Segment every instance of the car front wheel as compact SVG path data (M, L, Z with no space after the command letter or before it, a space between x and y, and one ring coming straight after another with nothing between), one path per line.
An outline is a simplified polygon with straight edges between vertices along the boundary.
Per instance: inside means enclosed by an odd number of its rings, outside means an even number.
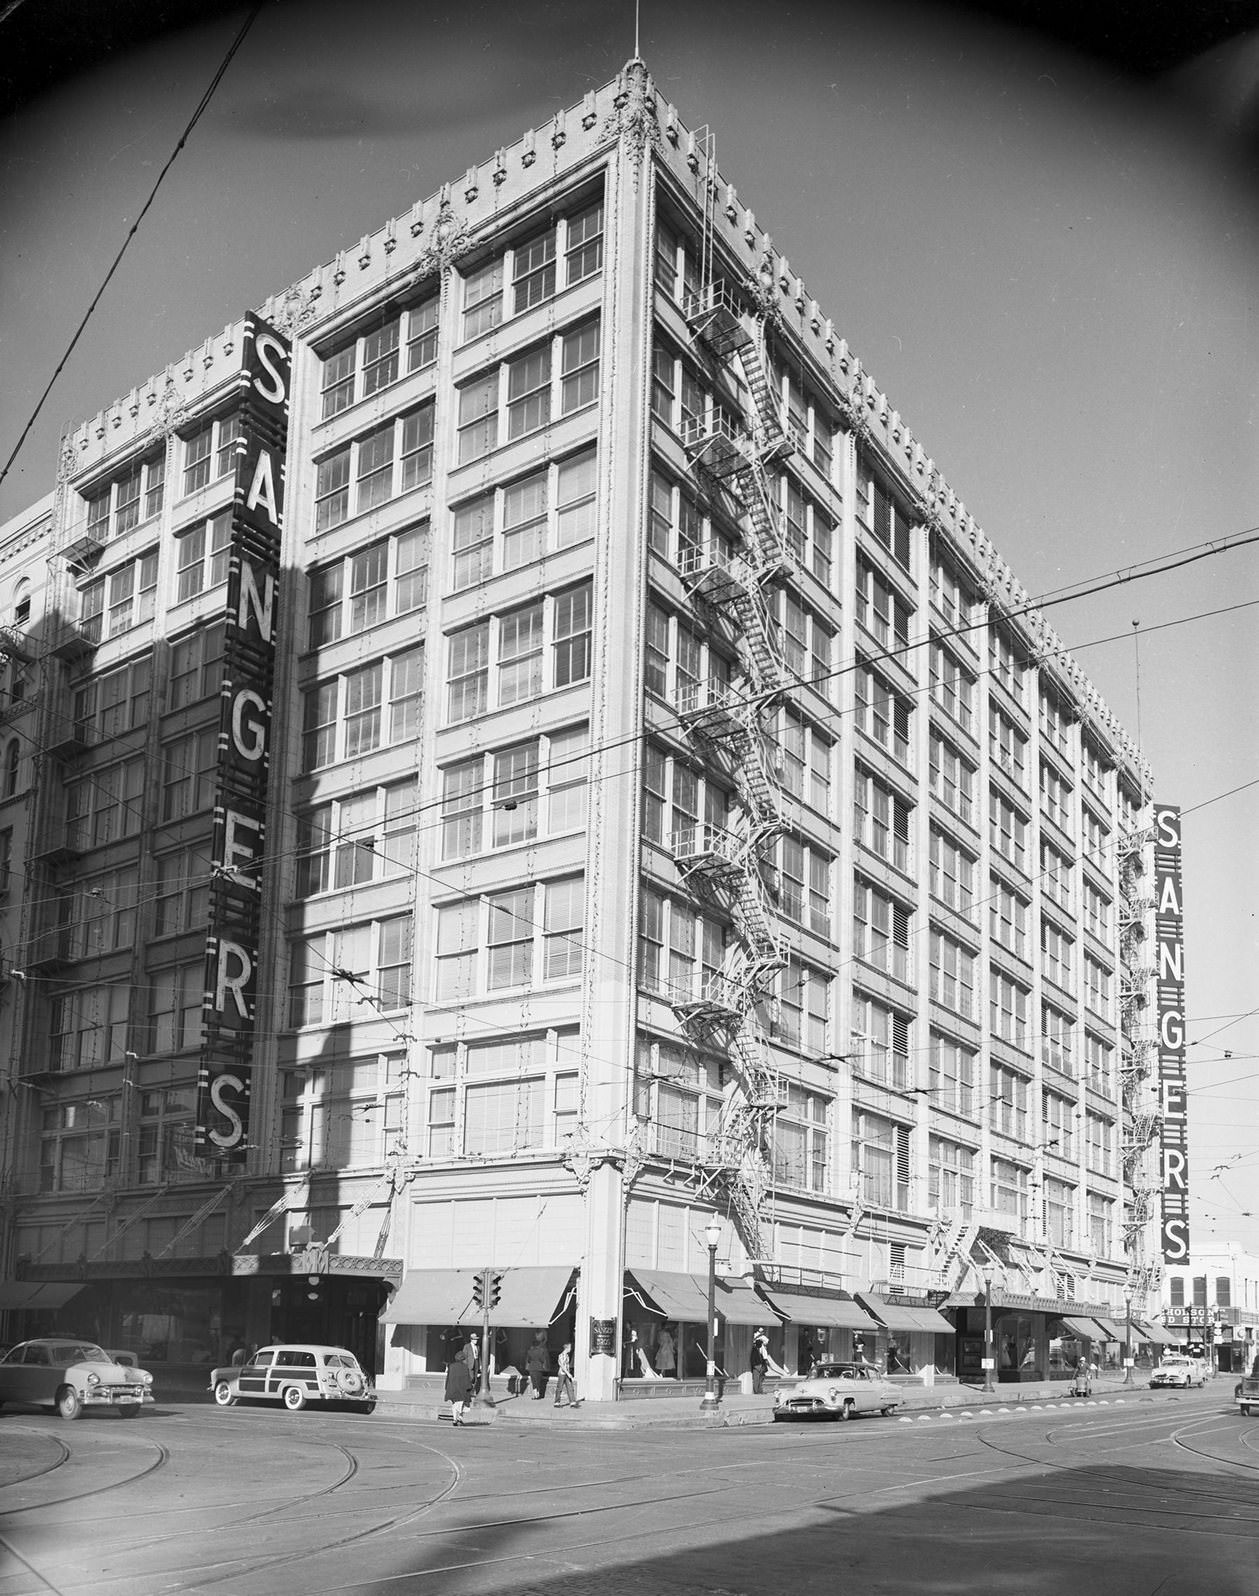
M56 1401L57 1410L62 1418L71 1421L79 1419L82 1415L84 1406L81 1396L75 1388L67 1386L59 1391Z
M215 1383L213 1391L214 1400L217 1405L225 1407L235 1405L237 1397L230 1382L225 1380L221 1380Z
M283 1404L291 1412L298 1412L307 1406L307 1397L305 1392L300 1386L288 1386L283 1393Z
M853 1418L855 1410L853 1400L847 1399L842 1403L837 1416L842 1421L848 1421Z

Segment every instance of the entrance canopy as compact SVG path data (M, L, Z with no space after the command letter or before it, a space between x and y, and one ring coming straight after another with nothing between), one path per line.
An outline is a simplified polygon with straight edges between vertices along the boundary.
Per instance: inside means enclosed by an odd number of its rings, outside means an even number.
M953 1334L956 1328L933 1308L913 1306L890 1302L874 1293L859 1293L860 1302L873 1313L881 1324L889 1329L899 1331L941 1333Z
M631 1290L636 1287L641 1299L668 1319L706 1324L708 1315L708 1288L706 1276L635 1268L626 1273ZM715 1302L717 1313L729 1324L758 1326L768 1319L769 1308L766 1302L742 1281L718 1278L715 1284Z
M83 1289L81 1283L17 1281L0 1283L0 1310L39 1309L59 1309Z
M482 1315L474 1300L474 1282L481 1271L465 1269L407 1271L393 1299L379 1316L383 1323L474 1326L480 1324ZM568 1265L508 1268L501 1271L500 1301L489 1316L493 1325L545 1329L559 1317L567 1303L562 1301L574 1272Z

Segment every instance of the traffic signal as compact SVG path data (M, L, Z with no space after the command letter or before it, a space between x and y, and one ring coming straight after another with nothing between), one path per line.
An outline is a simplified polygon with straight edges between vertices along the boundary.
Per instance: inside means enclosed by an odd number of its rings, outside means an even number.
M484 1291L486 1272L479 1271L474 1275L473 1286L473 1299L475 1307L480 1311L484 1306Z
M499 1305L503 1276L501 1272L493 1272L486 1270L487 1298L488 1306L491 1310Z

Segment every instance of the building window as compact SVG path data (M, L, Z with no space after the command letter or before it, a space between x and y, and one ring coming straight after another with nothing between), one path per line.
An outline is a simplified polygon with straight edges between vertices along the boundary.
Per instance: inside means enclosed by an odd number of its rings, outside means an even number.
M856 617L883 650L898 651L908 648L912 608L874 565L857 556ZM937 649L933 645L933 661Z
M588 731L584 724L448 766L443 771L442 822L442 856L444 860L470 857L491 848L514 846L542 835L559 834L584 826L587 781Z
M309 595L309 647L317 648L345 636L354 636L395 616L413 612L427 603L430 541L428 522L423 522L311 573Z
M989 723L989 746L991 759L1011 780L1021 787L1026 784L1027 768L1027 739L1011 720L994 707L990 710Z
M388 421L316 462L316 533L323 532L415 488L429 485L432 476L433 404L431 400Z
M1111 922L1112 905L1111 900L1086 879L1084 883L1084 919L1087 930L1095 937L1104 942L1108 939Z
M944 933L933 928L930 933L930 994L933 1000L963 1017L974 1018L976 1009L975 988L975 955L962 944Z
M908 873L911 869L910 839L912 810L910 804L894 792L879 779L857 764L854 782L854 831L857 841L900 871Z
M54 1071L67 1071L120 1063L126 1051L130 988L106 985L79 987L51 1000L49 1018L49 1067ZM198 992L198 1015L201 1000Z
M93 678L75 689L73 701L73 721L77 733L94 741L105 741L143 727L149 720L152 667L150 659L146 656L127 665Z
M440 1002L460 1000L472 995L573 978L581 973L584 944L584 879L580 876L519 887L438 907L434 997Z
M854 956L902 981L910 980L909 941L910 910L858 876L854 891Z
M1028 1213L1029 1170L1005 1159L993 1158L991 1165L990 1205L993 1209L1012 1218L1021 1229L1026 1222Z
M290 1026L344 1024L361 1013L364 1004L381 1013L404 1011L411 1003L413 974L412 917L408 913L340 927L290 944L289 1017Z
M994 790L990 792L990 842L995 851L1019 870L1025 872L1027 868L1027 818L1002 796Z
M224 624L220 622L197 630L173 642L170 647L168 709L176 710L218 695L223 679ZM146 715L148 697L147 684L148 672L146 663L143 704ZM134 698L128 707L133 715L138 711Z
M554 298L561 287L572 287L597 275L602 268L603 207L601 199L522 241L464 277L462 333L466 342L500 325L504 318L504 284L511 284L510 315L518 316Z
M851 1039L851 1061L854 1071L866 1078L898 1090L904 1090L912 1083L909 1056L910 1017L860 992L853 996L853 1031Z
M938 642L933 639L930 648L930 677L931 695L936 704L963 730L973 735L975 724L975 697L976 677Z
M912 519L871 471L863 456L859 452L857 464L857 516L860 523L903 569L910 570L910 534Z
M1110 832L1105 822L1085 805L1082 808L1082 850L1084 855L1102 874L1109 871Z
M1086 1080L1090 1087L1109 1096L1114 1087L1114 1050L1110 1044L1095 1034L1085 1030L1085 1064Z
M119 1173L121 1098L117 1092L62 1103L43 1109L40 1121L40 1157L39 1192L98 1192Z
M994 876L990 883L990 932L994 941L1010 953L1023 960L1028 959L1028 943L1027 926L1029 906L1026 901Z
M140 1185L149 1185L184 1180L203 1180L206 1175L206 1164L196 1155L194 1117L196 1090L193 1085L144 1091L140 1095L137 1177Z
M479 1038L474 1042L442 1045L431 1049L425 1150L430 1158L506 1156L535 1149L559 1146L575 1130L577 1085L580 1057L577 1031L568 1029L503 1038Z
M228 414L207 423L185 438L183 444L183 479L182 492L185 497L233 473L235 466L237 440L244 437L240 415Z
M182 1051L200 1045L202 1038L204 975L204 961L155 969L151 974L149 1019L151 1034L150 1052L160 1054Z
M1073 1102L1053 1092L1045 1092L1042 1097L1042 1126L1045 1146L1058 1157L1072 1160L1076 1157L1075 1144L1075 1120L1076 1110Z
M313 1169L381 1168L389 1154L401 1144L404 1101L404 1055L399 1052L379 1054L306 1072L290 1071L282 1075L281 1171L286 1174Z
M1009 978L993 969L990 975L990 1023L993 1034L1022 1049L1026 1048L1028 1040L1028 1007L1029 995L1027 990Z
M933 1031L930 1040L929 1071L929 1093L934 1107L968 1117L973 1115L977 1055L972 1049L953 1039Z
M1069 912L1071 908L1071 890L1073 867L1072 862L1047 843L1042 843L1040 853L1041 879L1041 889L1044 896L1064 910Z
M975 768L950 744L933 732L930 739L929 770L929 789L949 811L968 824L973 824Z
M372 787L304 811L298 815L297 858L297 892L304 897L330 890L339 890L402 873L413 867L413 847L417 823L417 786L414 776L398 783Z
M1039 702L1039 714L1042 737L1051 743L1066 757L1070 758L1071 738L1071 728L1075 717L1071 706L1063 703L1052 689L1042 689Z
M122 565L85 586L82 592L82 628L86 636L98 641L101 634L101 619L107 609L108 616L106 636L111 638L152 618L155 611L158 564L158 553L154 550Z
M1042 1031L1041 1054L1043 1062L1060 1073L1072 1077L1076 1075L1074 1045L1075 1022L1071 1017L1052 1005L1046 1004L1042 1006Z
M1070 786L1048 762L1042 761L1040 768L1040 799L1042 812L1063 831L1069 833L1073 830L1072 819L1072 795Z
M898 1212L908 1212L910 1185L910 1128L880 1116L853 1108L852 1160L859 1194L864 1203Z
M134 946L138 898L138 866L130 865L84 878L76 885L70 915L70 951L73 958L90 958Z
M974 1207L975 1195L974 1169L977 1154L975 1150L939 1136L930 1135L928 1147L928 1202L941 1213L960 1213L969 1216Z
M989 1073L990 1100L989 1105L989 1121L994 1131L1022 1141L1027 1141L1029 1099L1031 1083L1027 1077L1005 1065L992 1063Z
M450 723L465 721L494 708L527 701L544 692L588 680L591 666L591 583L587 583L449 634L447 713Z
M461 465L485 457L503 441L511 441L547 427L554 417L570 415L597 399L600 350L600 326L597 318L555 335L547 342L473 379L459 389L457 461Z
M1110 1257L1112 1250L1114 1201L1091 1191L1088 1195L1088 1219L1090 1248L1100 1257Z
M177 585L176 602L184 602L212 588L226 583L231 549L232 511L225 511L176 533L177 563Z
M772 1120L770 1159L775 1183L817 1193L828 1190L829 1146L828 1127L831 1099L792 1082L786 1085L786 1099Z
M1113 768L1088 737L1084 737L1081 744L1080 768L1084 784L1100 798L1106 799L1110 775Z
M969 920L974 918L974 887L975 859L948 836L932 827L930 834L930 889L933 895L953 911Z
M512 571L543 557L547 552L567 547L593 536L595 523L596 452L593 447L454 507L452 585L456 591L481 584L497 570Z
M193 732L165 741L162 746L162 784L161 815L163 823L175 821L212 808L216 794L219 772L218 733L216 727Z
M418 736L422 717L424 648L421 644L308 688L303 696L303 763L307 771L325 767L341 760L355 758L383 746L394 746Z
M930 572L930 601L952 632L964 632L969 628L974 600L969 587L934 545L934 539Z
M1041 919L1041 940L1042 974L1062 988L1070 988L1072 980L1074 941L1050 921Z
M1085 968L1085 1000L1088 1008L1099 1015L1109 1015L1111 1004L1111 994L1112 972L1086 954L1084 962Z
M324 421L397 381L404 374L427 369L436 363L439 299L435 293L412 308L392 314L384 324L360 335L324 358L321 388L321 415Z
M758 1005L758 1014L767 1032L778 1042L813 1057L825 1054L830 1046L829 1023L833 977L817 970L792 957L777 979L777 1007L765 1002Z
M87 497L87 535L102 544L161 513L164 495L165 457L163 452L135 464L126 473Z
M990 669L994 677L1017 702L1023 703L1023 666L1020 652L1004 628L998 625L991 628L989 653Z
M154 935L161 937L207 928L209 919L209 892L211 869L205 845L199 844L157 856L156 862Z
M89 775L66 782L66 833L68 846L76 851L83 851L138 834L143 820L143 801L146 785L146 760L142 756L96 769Z
M859 664L856 671L856 722L858 727L889 753L902 766L908 768L910 764L910 736L912 704L908 697L894 689L876 670L866 664Z

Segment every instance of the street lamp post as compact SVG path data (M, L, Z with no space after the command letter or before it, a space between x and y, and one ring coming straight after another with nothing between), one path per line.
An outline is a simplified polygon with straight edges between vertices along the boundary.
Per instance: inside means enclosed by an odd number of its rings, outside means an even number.
M992 1313L992 1267L987 1267L982 1270L985 1289L984 1372L983 1392L990 1393L995 1390L993 1378L994 1363Z
M1125 1340L1124 1353L1125 1373L1123 1383L1128 1388L1134 1384L1133 1367L1134 1362L1132 1347L1132 1294L1130 1289L1125 1296Z
M701 1403L701 1412L715 1413L720 1404L720 1397L716 1388L716 1256L723 1229L719 1216L714 1212L705 1228L705 1238L708 1248L708 1314L706 1360L706 1387Z

